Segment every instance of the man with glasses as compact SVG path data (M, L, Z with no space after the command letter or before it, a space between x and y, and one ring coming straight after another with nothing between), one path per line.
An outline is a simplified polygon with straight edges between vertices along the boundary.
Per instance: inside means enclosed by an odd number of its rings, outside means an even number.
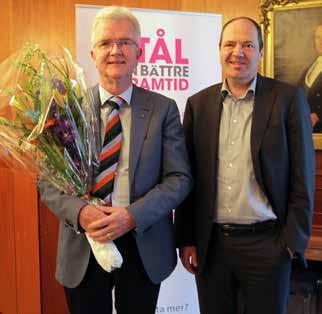
M95 207L78 198L65 195L43 182L39 186L42 199L55 214L60 217L60 239L58 247L56 278L64 286L69 309L72 314L112 314L112 289L115 288L115 305L117 313L124 314L136 313L151 314L155 312L161 281L170 275L176 264L176 256L172 215L172 211L186 196L190 190L192 183L178 109L174 101L164 96L137 87L132 84L132 75L141 53L139 46L140 28L137 20L128 9L120 7L107 7L98 12L94 20L91 40L92 46L91 55L99 74L99 84L93 88L101 129L101 140L104 151L109 127L109 121L114 121L114 126L120 122L116 132L120 131L113 141L121 140L119 153L112 166L98 174L98 178L102 177L104 172L114 167L114 172L111 193L107 193L108 187L100 183L99 178L92 193L105 200L106 206ZM95 259L85 236L84 231L95 241L101 242L114 241L123 258L122 267L109 273L104 271ZM119 101L116 106L113 98Z

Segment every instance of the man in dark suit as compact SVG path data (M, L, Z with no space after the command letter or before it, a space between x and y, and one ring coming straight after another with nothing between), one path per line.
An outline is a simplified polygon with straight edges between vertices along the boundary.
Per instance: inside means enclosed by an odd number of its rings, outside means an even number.
M310 233L313 201L315 162L308 105L303 92L287 84L263 77L257 73L263 46L261 30L258 24L250 18L242 17L231 20L225 24L221 33L220 46L221 63L224 77L224 82L207 88L188 98L184 119L184 128L195 184L189 196L176 211L176 232L181 261L187 270L196 275L201 314L237 314L237 296L241 296L245 314L285 314L289 290L289 281L292 256L296 256L303 261L303 256Z
M97 112L100 119L102 149L106 149L103 140L107 122L111 115L119 116L122 132L121 150L114 175L114 187L111 194L102 196L107 202L106 206L93 206L80 198L64 194L46 182L39 182L40 197L60 219L60 226L56 278L64 286L69 309L72 314L112 314L112 290L115 286L115 305L117 313L126 314L135 313L150 314L155 312L156 305L161 281L170 275L176 264L176 257L172 211L189 193L192 182L185 145L183 132L177 107L174 101L162 95L147 91L132 85L132 74L137 64L141 51L139 47L140 30L138 21L128 9L120 7L106 7L98 13L93 22L91 55L99 74L99 85L93 89ZM103 243L113 240L123 257L123 265L110 273L104 271L94 258L84 232L93 240ZM114 96L122 100L119 108L106 101Z

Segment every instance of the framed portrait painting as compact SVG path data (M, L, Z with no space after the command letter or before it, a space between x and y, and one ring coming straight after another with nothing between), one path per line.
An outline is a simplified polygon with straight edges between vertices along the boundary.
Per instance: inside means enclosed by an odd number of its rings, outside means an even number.
M311 120L313 128L313 138L316 149L322 149L322 0L307 1L285 0L263 0L261 7L265 40L264 63L264 75L288 82L294 85L303 87L307 97L311 113Z

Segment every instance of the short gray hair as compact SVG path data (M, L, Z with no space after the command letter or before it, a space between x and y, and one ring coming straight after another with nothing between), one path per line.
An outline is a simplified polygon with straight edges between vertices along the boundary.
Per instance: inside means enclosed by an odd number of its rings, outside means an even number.
M96 15L93 22L92 26L91 39L91 44L93 48L96 44L95 40L98 28L103 25L103 26L109 22L113 21L122 20L127 20L131 23L134 28L134 29L137 34L137 38L136 39L138 44L138 42L141 34L140 29L140 25L137 19L130 10L125 7L117 6L107 6L100 10Z

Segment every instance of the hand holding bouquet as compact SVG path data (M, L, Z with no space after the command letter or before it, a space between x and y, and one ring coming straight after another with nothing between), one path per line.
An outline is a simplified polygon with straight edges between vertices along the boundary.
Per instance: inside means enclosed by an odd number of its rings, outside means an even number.
M65 193L82 197L89 197L93 185L94 176L97 172L99 164L98 158L100 150L98 120L95 114L94 102L92 95L86 87L83 71L72 59L66 48L60 57L49 56L36 45L27 44L22 50L0 64L0 149L4 152L3 157L12 167L22 166L36 175L42 180L46 180ZM107 272L121 266L122 258L113 242L102 244L88 238L94 254L98 262Z

